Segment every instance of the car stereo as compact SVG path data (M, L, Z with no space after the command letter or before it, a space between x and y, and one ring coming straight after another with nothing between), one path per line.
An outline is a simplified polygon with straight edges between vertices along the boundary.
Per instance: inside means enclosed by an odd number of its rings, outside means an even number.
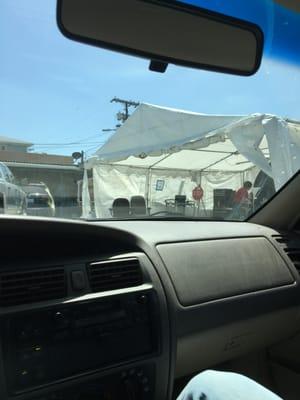
M78 303L71 303L48 308L7 315L2 323L2 341L7 384L9 392L14 394L57 381L63 379L99 370L133 360L143 359L147 355L157 353L159 349L159 340L158 327L155 303L155 292L150 290L142 293L132 293L108 299L100 298Z
M151 364L147 364L137 368L124 369L121 373L112 374L103 378L95 379L79 384L72 385L71 387L58 390L39 396L34 396L29 400L121 400L154 400L155 374L155 367Z

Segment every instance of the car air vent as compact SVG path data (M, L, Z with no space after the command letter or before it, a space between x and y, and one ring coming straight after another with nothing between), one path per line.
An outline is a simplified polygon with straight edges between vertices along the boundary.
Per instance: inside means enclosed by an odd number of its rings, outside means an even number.
M282 235L273 235L273 237L279 244L293 263L300 275L300 237L299 237L295 235L284 234Z
M0 306L12 306L43 301L57 299L65 297L67 292L64 267L58 267L56 268L7 272L0 273Z
M91 290L95 292L105 291L130 287L139 285L143 283L141 267L138 258L129 258L127 259L112 260L97 262L89 264L88 268Z

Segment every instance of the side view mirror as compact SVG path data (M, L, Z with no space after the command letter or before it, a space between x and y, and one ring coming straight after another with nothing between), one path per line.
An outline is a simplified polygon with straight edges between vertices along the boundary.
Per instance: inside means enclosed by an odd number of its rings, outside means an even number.
M169 63L196 68L241 75L252 75L259 69L263 48L263 34L259 27L251 23L208 11L195 6L188 5L178 1L154 0L57 0L57 22L62 33L67 37L73 40L124 53L138 56L151 60L150 69L163 72Z

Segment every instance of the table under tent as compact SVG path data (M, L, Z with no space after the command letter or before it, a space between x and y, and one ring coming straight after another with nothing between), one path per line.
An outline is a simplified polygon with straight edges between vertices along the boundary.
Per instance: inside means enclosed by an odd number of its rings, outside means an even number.
M260 180L260 187L253 187L254 198L261 188L263 180L270 180L277 191L300 167L300 123L272 115L262 114L255 114L247 116L230 116L208 115L145 104L140 104L127 120L95 154L86 162L83 184L83 217L89 217L92 211L97 218L109 218L114 216L114 204L124 205L124 200L129 206L129 214L135 215L134 206L129 204L134 200L143 199L145 214L167 213L178 212L178 204L185 215L206 217L211 218L217 213L223 212L225 218L230 212L230 194L242 186L245 181L256 182L259 173L264 178ZM88 169L92 169L93 187L93 197L92 202L88 187ZM195 196L195 188L201 188L201 196Z

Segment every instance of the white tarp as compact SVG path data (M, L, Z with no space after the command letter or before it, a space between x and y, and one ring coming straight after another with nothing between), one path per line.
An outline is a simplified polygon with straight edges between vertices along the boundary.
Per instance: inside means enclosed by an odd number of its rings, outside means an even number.
M192 187L202 178L201 186L208 182L205 201L209 208L212 202L212 191L214 187L223 187L235 189L245 180L245 176L254 176L252 172L262 170L274 179L277 190L299 169L300 155L300 124L294 121L284 120L275 116L262 114L255 114L248 116L231 116L207 115L161 107L142 103L128 119L88 162L85 168L93 168L96 213L99 217L106 213L114 198L141 194L153 202L160 201L169 193L174 199L174 194L186 194L190 199ZM167 192L161 193L153 188L159 174L165 177ZM197 180L194 174L198 174Z
M100 165L93 168L94 196L95 212L97 217L108 218L112 216L111 211L113 200L119 197L124 197L130 199L131 196L137 195L141 195L145 196L146 190L147 170L128 167L126 166Z
M119 162L124 165L153 168L155 167L173 169L208 169L228 171L247 169L252 165L246 165L246 161L253 163L269 175L273 176L268 160L263 152L264 128L264 119L270 117L263 114L255 114L248 116L232 116L206 115L145 104L141 104L130 117L102 147L95 153L95 157L91 158L90 165L94 165L100 162L104 163ZM238 150L240 159L236 164L232 161L232 156ZM235 166L245 163L244 168ZM201 154L194 153L203 149ZM225 163L219 164L225 159ZM184 150L190 152L185 154Z
M89 184L87 171L85 168L84 173L82 187L82 217L87 217L87 218L91 216L91 202L89 188Z
M123 160L131 156L142 157L146 155L158 156L172 152L178 151L184 148L195 148L206 147L210 142L208 141L202 145L198 144L198 140L207 137L215 136L218 132L218 130L244 119L244 116L220 116L216 115L212 116L150 105L151 104L140 104L134 112L125 123L116 132L105 145L100 148L96 153L97 158L102 161L114 161Z
M181 171L163 170L159 169L153 170L117 165L109 165L101 164L93 168L94 193L95 197L95 212L97 217L108 218L112 216L111 209L114 198L123 197L130 199L132 196L141 195L147 198L149 207L151 207L151 212L156 212L165 209L165 199L174 199L175 194L185 195L187 200L192 200L192 192L197 183L201 183L204 192L203 203L201 203L202 211L208 212L213 209L213 197L214 189L223 188L231 189L235 190L241 186L245 180L249 180L253 181L258 172L257 168L252 168L243 173L215 171L201 173L200 181L196 175L188 171Z
M271 116L269 118L265 118L263 122L271 157L271 164L274 182L276 188L279 188L287 182L300 168L300 123L283 119Z

